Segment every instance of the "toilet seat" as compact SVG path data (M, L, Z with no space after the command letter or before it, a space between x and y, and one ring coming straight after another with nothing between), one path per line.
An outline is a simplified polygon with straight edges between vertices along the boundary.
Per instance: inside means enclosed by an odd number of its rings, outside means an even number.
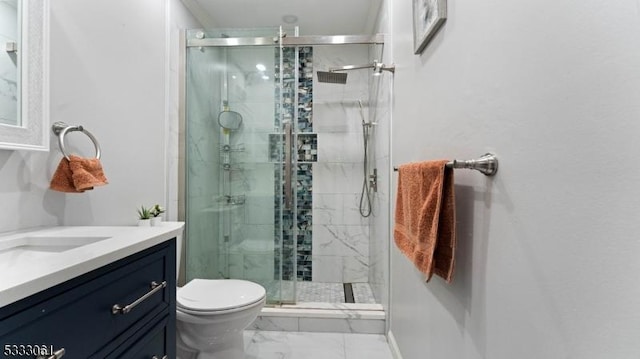
M233 311L242 308L249 307L261 302L265 299L266 293L265 289L260 285L246 280L224 279L218 280L194 279L178 290L177 295L177 307L184 312L194 314L215 314L221 312Z

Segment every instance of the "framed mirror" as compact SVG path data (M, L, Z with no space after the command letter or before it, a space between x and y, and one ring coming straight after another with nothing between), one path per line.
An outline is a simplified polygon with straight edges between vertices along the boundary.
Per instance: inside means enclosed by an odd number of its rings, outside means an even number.
M0 149L49 151L49 78L48 74L49 44L49 0L0 0Z

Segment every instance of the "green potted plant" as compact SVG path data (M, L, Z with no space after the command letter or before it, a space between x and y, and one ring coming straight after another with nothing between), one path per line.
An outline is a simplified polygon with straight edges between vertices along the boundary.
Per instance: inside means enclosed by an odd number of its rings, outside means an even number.
M151 226L151 219L152 215L151 212L152 208L148 208L143 206L141 206L137 211L139 219L138 220L138 226L142 226L145 227Z
M165 209L158 204L156 204L151 208L150 213L152 215L151 220L151 225L153 226L157 226L161 224L162 220L162 216L161 216L165 211Z

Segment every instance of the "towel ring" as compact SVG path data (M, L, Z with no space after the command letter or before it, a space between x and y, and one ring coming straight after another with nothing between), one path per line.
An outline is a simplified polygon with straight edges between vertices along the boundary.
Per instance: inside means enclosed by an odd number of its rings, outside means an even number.
M99 144L96 138L87 130L81 125L75 126L71 126L63 122L55 122L52 126L52 130L58 137L59 146L62 153L67 160L70 160L69 155L67 155L64 140L65 137L68 132L80 131L89 137L93 143L95 148L96 154L96 159L100 159L101 155L101 152Z

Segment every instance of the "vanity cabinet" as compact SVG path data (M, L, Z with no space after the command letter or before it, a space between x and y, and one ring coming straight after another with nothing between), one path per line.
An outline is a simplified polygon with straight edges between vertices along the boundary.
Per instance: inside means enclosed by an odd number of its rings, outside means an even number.
M172 239L85 274L6 306L0 309L0 349L11 351L20 345L43 346L57 351L64 348L64 359L111 358L175 358L175 337L176 241ZM14 353L2 357L10 358L35 358L35 355L18 355Z

